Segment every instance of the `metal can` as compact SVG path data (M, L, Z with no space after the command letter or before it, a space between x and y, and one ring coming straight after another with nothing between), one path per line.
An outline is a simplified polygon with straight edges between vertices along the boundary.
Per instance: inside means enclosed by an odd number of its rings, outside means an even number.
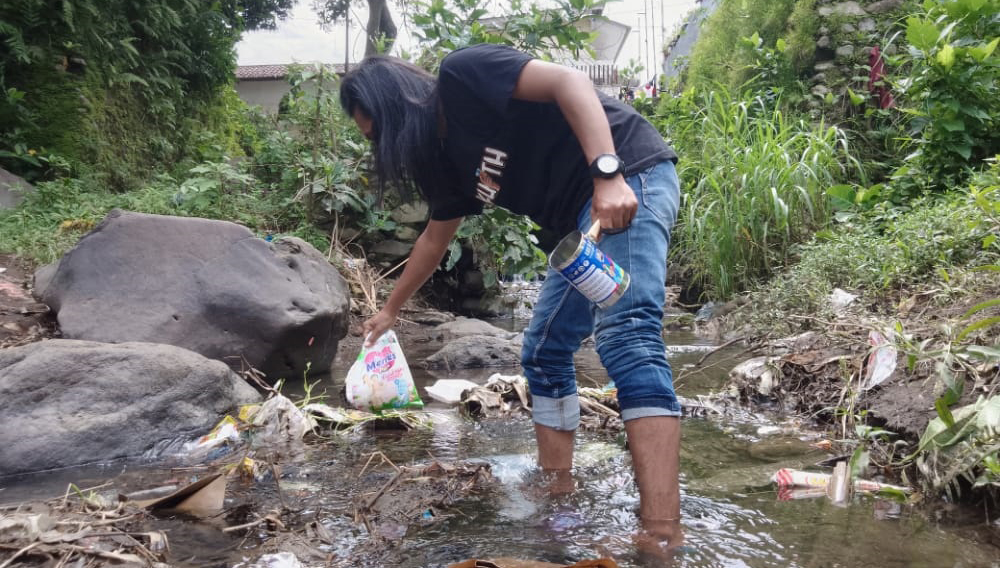
M587 234L577 231L570 233L558 244L549 257L549 265L564 277L581 293L600 308L610 307L622 297L628 288L630 281L629 274L598 248L595 239L599 231L599 226L596 222Z

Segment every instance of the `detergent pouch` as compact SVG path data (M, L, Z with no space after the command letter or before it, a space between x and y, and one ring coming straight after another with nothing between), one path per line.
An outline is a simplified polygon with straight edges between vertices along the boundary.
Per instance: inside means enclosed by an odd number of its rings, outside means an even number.
M423 408L423 403L416 390L409 367L395 333L389 329L370 347L362 347L357 359L350 369L346 379L346 396L349 403L357 409L379 412L386 410L405 408Z

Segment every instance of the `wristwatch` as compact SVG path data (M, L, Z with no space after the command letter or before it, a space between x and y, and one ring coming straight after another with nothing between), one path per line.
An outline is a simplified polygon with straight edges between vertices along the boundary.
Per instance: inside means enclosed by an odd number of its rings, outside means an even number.
M593 177L597 177L609 179L624 171L624 163L616 154L602 154L597 156L590 165L590 172Z

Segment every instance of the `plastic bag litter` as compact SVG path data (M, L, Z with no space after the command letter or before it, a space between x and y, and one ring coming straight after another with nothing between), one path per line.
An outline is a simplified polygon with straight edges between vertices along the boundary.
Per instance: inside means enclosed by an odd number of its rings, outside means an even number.
M304 413L292 402L288 398L281 395L276 395L263 403L259 409L253 414L252 423L254 427L254 435L253 440L255 446L267 446L301 440L306 434L314 429L317 425L312 417Z
M871 347L871 352L868 357L866 376L861 388L866 391L881 384L892 375L895 370L897 361L897 350L883 335L876 331L869 331L868 342Z
M465 391L478 387L479 385L471 381L463 379L439 379L431 386L425 388L426 393L433 399L446 404L460 404L462 395Z
M348 372L346 380L346 394L348 402L355 408L377 412L401 408L422 408L423 404L415 387L411 373L400 345L394 332L390 330L377 339L372 347L362 347L357 359Z
M263 555L257 561L246 568L302 568L303 566L297 557L291 552L280 552Z

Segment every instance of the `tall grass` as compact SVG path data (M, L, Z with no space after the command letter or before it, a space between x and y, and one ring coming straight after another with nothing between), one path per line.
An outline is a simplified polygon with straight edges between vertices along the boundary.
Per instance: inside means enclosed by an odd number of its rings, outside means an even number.
M660 106L657 123L673 141L681 157L679 168L684 194L675 237L674 257L707 297L724 298L744 290L789 263L795 245L808 240L828 222L831 213L825 188L847 178L863 177L862 165L850 154L846 134L838 128L786 117L775 105L758 98L738 98L721 88L701 96L691 91Z

